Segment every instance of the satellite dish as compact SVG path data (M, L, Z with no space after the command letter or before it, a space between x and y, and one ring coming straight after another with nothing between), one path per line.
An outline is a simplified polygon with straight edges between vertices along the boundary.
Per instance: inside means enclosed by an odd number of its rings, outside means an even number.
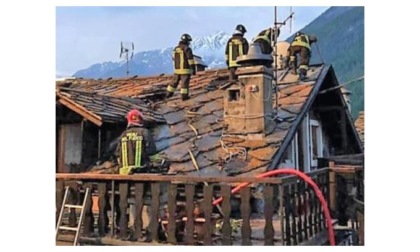
M126 58L127 70L126 72L128 77L129 74L129 60L133 60L132 59L134 55L134 43L132 42L127 42L121 41L120 46L120 58Z

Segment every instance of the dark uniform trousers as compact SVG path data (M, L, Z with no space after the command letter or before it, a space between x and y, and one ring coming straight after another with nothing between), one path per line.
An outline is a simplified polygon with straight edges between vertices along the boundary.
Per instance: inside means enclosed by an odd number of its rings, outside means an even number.
M235 73L237 69L237 67L229 67L229 81L237 80L237 75Z
M310 50L308 48L301 46L290 46L289 49L290 60L289 67L295 70L296 70L297 66L297 60L296 58L299 53L300 55L300 61L299 68L303 68L305 69L308 67L311 54Z
M174 74L173 82L170 84L169 84L167 89L166 96L167 98L171 97L174 93L180 82L181 82L181 92L180 90L182 100L187 100L189 97L188 92L189 94L189 88L190 84L191 74Z
M290 56L296 57L299 52L300 56L300 65L308 66L309 64L309 58L311 57L311 53L308 48L301 46L292 46L289 48ZM295 65L297 61L295 60L294 60L295 64L294 62Z
M178 74L174 74L173 81L169 86L173 88L174 91L177 87L180 82L181 89L180 93L182 94L180 95L188 95L190 78L191 78L191 74L181 74L183 75Z

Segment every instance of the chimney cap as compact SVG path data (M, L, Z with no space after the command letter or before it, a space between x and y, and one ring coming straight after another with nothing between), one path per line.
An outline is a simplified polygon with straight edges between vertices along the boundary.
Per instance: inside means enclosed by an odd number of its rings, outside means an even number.
M194 58L194 65L201 65L205 67L207 67L207 66L200 56L194 55L193 54Z
M273 60L272 56L269 54L264 54L261 52L261 48L259 44L253 43L251 43L248 52L246 55L242 55L237 57L236 60L238 64L250 63L254 61L256 61L270 64L274 61Z

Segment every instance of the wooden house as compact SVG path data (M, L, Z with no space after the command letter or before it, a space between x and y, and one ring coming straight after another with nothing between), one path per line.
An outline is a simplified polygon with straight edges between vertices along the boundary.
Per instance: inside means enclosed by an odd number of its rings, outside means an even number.
M324 244L327 240L318 238L326 236L325 216L314 192L294 178L273 178L262 180L254 177L267 171L284 168L292 168L304 172L314 179L329 202L334 217L336 211L344 212L341 202L345 193L337 194L336 175L341 172L358 171L360 167L340 170L328 161L345 156L363 156L363 145L351 118L346 101L341 91L332 65L310 65L306 81L300 81L286 70L273 70L264 66L249 66L237 68L238 82L228 82L228 69L216 69L197 72L190 80L190 99L182 102L178 91L169 99L165 98L166 87L172 80L172 75L99 80L87 79L74 79L57 82L56 87L57 167L57 209L61 206L64 193L64 187L68 180L77 180L83 184L82 189L91 188L98 198L97 236L102 237L109 235L107 227L115 222L113 212L108 223L109 211L107 205L118 190L120 212L127 212L129 199L134 200L136 209L142 209L146 185L150 188L152 215L150 226L151 240L161 242L158 232L161 221L158 213L162 206L160 184L167 184L168 226L165 241L174 244L198 244L194 235L193 202L203 202L204 235L202 245L220 244L212 240L213 234L212 216L214 195L226 199L219 210L224 213L221 244L227 245L235 244L230 221L230 213L234 207L230 205L232 183L246 182L263 184L264 212L265 219L263 236L252 241L251 204L251 191L249 187L243 189L239 195L242 223L240 245L259 244L262 240L268 245ZM131 108L137 108L145 115L146 125L152 132L160 155L170 162L169 175L154 176L149 174L130 175L81 173L112 152L112 144L125 128L125 115ZM180 196L185 202L186 222L182 240L176 238L177 223L175 219L176 202ZM83 231L86 236L92 236L94 220L90 198ZM142 216L137 211L133 226L135 240L142 237ZM119 221L118 241L124 240L128 232L128 222L126 216ZM274 225L274 211L280 213L279 225ZM271 80L274 75L278 76L276 84ZM359 176L355 183L359 186L362 182ZM111 244L98 238L101 244Z

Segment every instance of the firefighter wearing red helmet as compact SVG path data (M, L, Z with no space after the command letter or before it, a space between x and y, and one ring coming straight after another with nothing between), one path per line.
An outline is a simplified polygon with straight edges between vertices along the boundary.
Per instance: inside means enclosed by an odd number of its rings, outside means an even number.
M138 110L134 109L127 113L127 128L120 137L115 154L118 160L119 168L119 174L125 175L133 173L134 170L140 170L150 164L149 156L153 155L157 152L155 144L150 131L143 126L143 116Z

